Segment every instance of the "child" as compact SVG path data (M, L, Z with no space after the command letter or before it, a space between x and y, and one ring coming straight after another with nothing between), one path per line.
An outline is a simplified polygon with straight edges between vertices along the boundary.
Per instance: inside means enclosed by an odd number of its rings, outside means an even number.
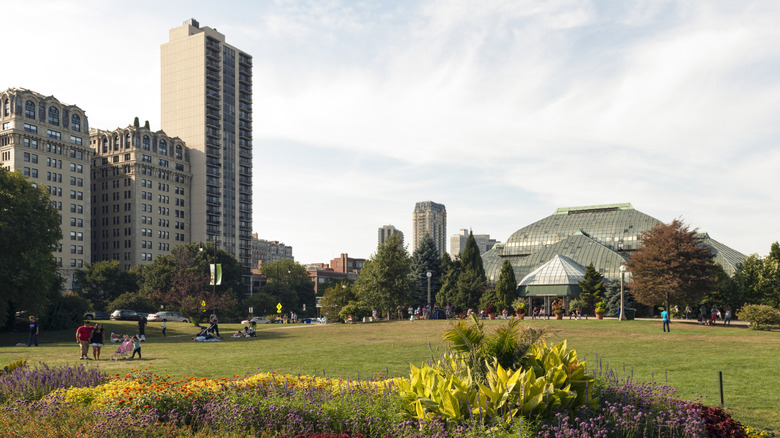
M131 360L135 357L136 353L138 353L138 356L140 360L141 358L141 342L138 336L133 336L132 340L134 349L132 353Z

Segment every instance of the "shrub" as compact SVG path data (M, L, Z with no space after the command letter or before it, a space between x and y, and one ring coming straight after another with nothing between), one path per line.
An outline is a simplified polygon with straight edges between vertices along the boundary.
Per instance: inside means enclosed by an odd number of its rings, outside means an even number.
M750 322L750 328L754 330L760 330L765 328L770 325L776 325L780 324L780 311L770 306L764 305L746 305L737 312L737 317L741 320Z
M702 417L709 436L714 437L722 437L747 438L747 435L742 424L734 419L720 407L709 407L699 405Z
M26 365L16 368L14 372L0 375L0 402L19 399L28 401L37 400L59 388L96 386L103 381L105 374L94 368L88 368L83 365L75 366L50 367L41 362L37 368L31 368Z

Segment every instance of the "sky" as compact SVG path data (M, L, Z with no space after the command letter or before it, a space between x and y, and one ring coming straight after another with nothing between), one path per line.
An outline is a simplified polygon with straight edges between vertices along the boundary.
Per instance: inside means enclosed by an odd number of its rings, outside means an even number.
M583 0L257 1L180 1L31 0L3 5L2 29L8 43L0 70L0 88L24 87L85 109L91 128L113 129L131 124L135 116L160 130L160 46L168 41L168 31L191 18L226 35L226 42L253 56L254 182L253 228L261 238L291 244L296 262L327 262L343 253L367 259L376 252L378 228L388 224L400 229L411 252L414 203L429 200L446 205L448 236L466 228L504 242L518 229L552 214L557 208L630 202L636 209L665 222L678 218L742 253L766 255L772 243L780 239L780 65L780 3L768 1L587 1Z

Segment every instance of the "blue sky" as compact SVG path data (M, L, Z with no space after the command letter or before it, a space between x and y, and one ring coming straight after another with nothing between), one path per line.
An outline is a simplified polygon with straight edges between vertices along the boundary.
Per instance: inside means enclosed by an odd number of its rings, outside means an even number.
M666 222L678 217L741 252L765 254L780 235L780 122L780 26L779 2L682 1L455 1L238 1L28 1L4 5L3 33L11 38L0 77L0 87L26 87L85 109L92 128L111 129L130 124L135 116L160 129L160 45L168 41L168 31L191 17L225 34L228 42L254 57L254 229L263 238L292 244L295 259L303 263L326 262L344 252L368 259L376 250L377 228L390 223L404 232L409 245L414 202L430 200L447 205L449 235L464 227L504 242L513 231L551 214L558 207L630 202L639 210Z

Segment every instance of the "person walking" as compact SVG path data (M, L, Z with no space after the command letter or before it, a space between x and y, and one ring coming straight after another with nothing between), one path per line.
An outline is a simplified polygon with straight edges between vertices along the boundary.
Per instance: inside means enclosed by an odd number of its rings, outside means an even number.
M210 321L211 325L210 330L219 338L221 337L219 333L218 323L218 319L216 314L211 314L210 317ZM285 314L285 318L287 318L287 314Z
M29 348L33 343L37 348L38 342L39 324L34 316L29 316L29 335L27 345Z
M663 326L663 332L670 332L670 326L669 328L670 321L670 317L669 313L665 307L661 313L661 314Z
M725 311L724 318L724 325L730 325L731 318L732 316L730 307L727 307Z
M716 322L718 314L718 310L716 306L714 304L711 310L711 324L715 326Z
M102 324L96 324L93 330L90 338L90 342L93 348L93 357L96 361L100 359L100 355L101 349L104 343L105 336L104 329Z
M163 320L162 325L162 335L165 337L167 337L166 333L167 325L167 320Z
M138 322L139 330L139 340L142 339L146 340L145 339L145 326L147 325L148 321L146 317L145 316L141 316Z
M83 325L77 329L76 333L77 343L80 348L80 360L91 360L88 356L89 348L90 344L90 340L93 329L94 328L89 325L89 321L84 321Z
M685 319L688 320L690 319L691 309L689 305L686 305L685 312Z
M132 353L131 360L135 358L136 353L138 354L138 358L141 359L141 342L138 336L133 336L132 340L134 349Z

